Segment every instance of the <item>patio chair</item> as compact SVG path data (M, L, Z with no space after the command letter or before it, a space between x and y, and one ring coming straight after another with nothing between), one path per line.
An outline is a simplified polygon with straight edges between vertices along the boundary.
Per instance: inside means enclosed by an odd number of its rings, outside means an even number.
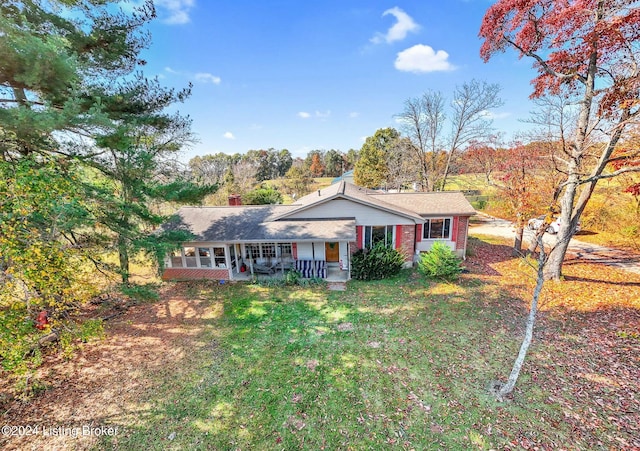
M270 275L275 273L276 272L275 267L278 263L273 263L270 265L266 265L255 263L254 262L253 267L254 273L262 274L266 274Z

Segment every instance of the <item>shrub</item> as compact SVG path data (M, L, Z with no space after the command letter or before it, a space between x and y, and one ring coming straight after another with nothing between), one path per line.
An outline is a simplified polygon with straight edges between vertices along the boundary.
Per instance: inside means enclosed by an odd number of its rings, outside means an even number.
M441 242L435 242L429 252L422 254L418 266L419 271L429 277L434 278L439 278L447 280L455 280L462 271L461 261L454 253L449 246Z
M381 242L375 245L370 249L362 249L357 251L352 257L352 263L351 274L352 278L360 280L379 280L397 275L401 270L404 264L405 259L403 254L397 250L386 246Z

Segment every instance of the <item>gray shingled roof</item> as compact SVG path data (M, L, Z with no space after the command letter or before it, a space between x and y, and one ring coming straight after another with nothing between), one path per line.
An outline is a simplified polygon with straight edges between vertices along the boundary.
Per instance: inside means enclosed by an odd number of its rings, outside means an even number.
M181 207L172 220L163 226L165 230L185 230L192 233L197 241L241 242L256 241L281 241L344 240L355 241L355 219L292 221L274 221L270 220L277 214L293 208L291 206L268 205L270 206L205 207Z
M475 215L476 211L467 200L461 192L448 192L443 192L396 193L370 194L369 197L379 199L385 203L408 209L424 217L449 215L466 216Z
M318 203L340 198L348 199L411 218L420 223L423 217L438 216L469 216L477 213L462 194L458 192L410 193L384 193L363 188L342 181L301 198L295 204L287 205L217 207L183 207L179 209L173 220L163 226L165 230L188 230L200 241L232 242L297 241L328 240L327 241L355 240L355 218L343 218L315 220L287 220L287 215L292 212L303 211Z

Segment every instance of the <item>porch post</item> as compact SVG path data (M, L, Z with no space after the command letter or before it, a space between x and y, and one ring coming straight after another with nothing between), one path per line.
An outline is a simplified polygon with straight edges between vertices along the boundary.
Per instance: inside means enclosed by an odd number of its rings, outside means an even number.
M351 243L347 242L347 260L348 264L347 268L347 280L350 280L351 266L351 259L350 244Z
M252 248L250 244L248 248L249 250L249 260L250 272L253 277L254 275L253 261Z
M315 271L315 244L312 240L312 276L314 277L316 276Z

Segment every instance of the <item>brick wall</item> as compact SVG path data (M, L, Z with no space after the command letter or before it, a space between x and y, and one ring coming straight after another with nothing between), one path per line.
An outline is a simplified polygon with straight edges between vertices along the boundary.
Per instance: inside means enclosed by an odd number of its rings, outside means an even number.
M465 251L466 247L468 226L469 218L467 217L458 217L458 223L456 241L456 250Z
M413 261L413 256L415 248L415 229L416 229L414 225L397 225L396 228L396 249L402 251L405 255L405 262Z
M229 273L228 269L208 269L186 268L166 268L162 275L162 280L197 280L201 279L224 280L229 280Z

